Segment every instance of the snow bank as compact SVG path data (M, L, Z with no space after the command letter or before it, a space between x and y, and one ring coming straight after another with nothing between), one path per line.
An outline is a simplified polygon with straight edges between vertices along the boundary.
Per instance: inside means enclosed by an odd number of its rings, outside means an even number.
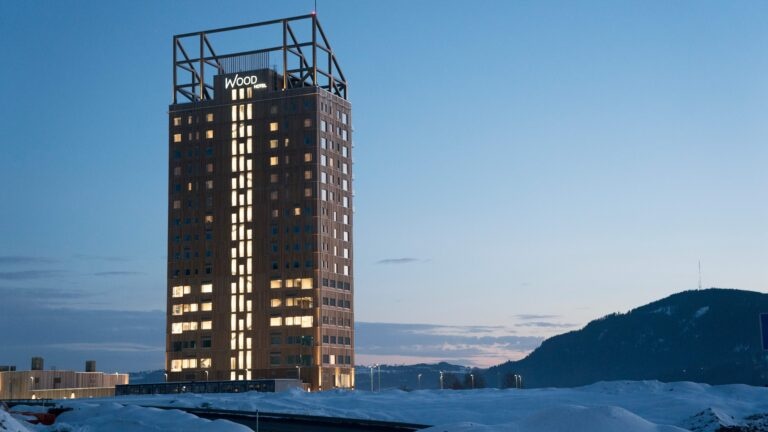
M40 430L83 432L110 431L132 432L180 430L193 432L202 431L227 432L250 432L251 428L224 420L209 421L179 410L166 410L129 405L125 406L114 402L103 403L78 403L73 410L60 415L55 424L49 427L36 427Z
M0 432L29 432L29 429L22 425L18 420L14 418L8 413L0 409Z
M593 432L611 431L634 432L715 431L721 426L760 426L756 430L768 430L768 390L744 385L712 386L688 382L666 383L655 381L617 381L597 383L586 387L561 389L490 389L454 391L424 390L409 392L389 390L378 393L355 391L332 391L309 393L297 390L282 393L198 394L135 396L83 401L66 401L66 405L77 408L75 412L62 415L61 420L73 426L90 425L89 431L111 430L116 421L127 422L124 430L144 430L157 423L156 430L178 429L182 421L186 430L246 430L230 423L211 424L178 411L161 411L133 406L122 407L115 402L131 405L151 405L177 407L205 407L233 410L273 412L395 421L433 425L429 432L492 432L499 431L522 432L588 431Z

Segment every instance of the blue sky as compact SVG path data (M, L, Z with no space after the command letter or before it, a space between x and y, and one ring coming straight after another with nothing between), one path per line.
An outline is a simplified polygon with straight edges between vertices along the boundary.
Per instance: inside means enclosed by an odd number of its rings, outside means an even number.
M476 344L445 340L444 358L482 363L525 352L504 337L541 338L580 326L591 319L697 286L697 261L702 261L704 285L768 291L767 175L768 155L768 4L764 2L564 1L319 1L318 14L349 81L354 112L356 243L356 320L381 325L371 335L396 328L417 335L462 337L480 327L498 340ZM3 156L0 222L0 319L24 340L45 341L56 326L18 326L20 317L88 317L92 324L128 328L165 308L167 109L171 94L171 35L310 12L311 1L133 2L0 2L0 47L7 58L0 75L5 103L0 104L0 145ZM34 348L64 367L80 367L80 357L108 358L105 367L121 367L130 349L141 368L162 367L162 333L147 329L124 340L81 333L66 338L72 357L54 343L0 349L0 363L26 364ZM435 350L415 351L393 347L391 361L441 357ZM382 351L359 346L359 362L382 359ZM454 356L458 345L475 352ZM386 346L383 341L370 339L370 346ZM40 306L53 313L33 315Z

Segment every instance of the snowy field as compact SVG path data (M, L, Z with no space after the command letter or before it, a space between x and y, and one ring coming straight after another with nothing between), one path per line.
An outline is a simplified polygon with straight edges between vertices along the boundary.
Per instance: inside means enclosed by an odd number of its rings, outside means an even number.
M521 432L587 431L592 432L670 432L675 431L714 432L723 426L741 426L744 431L768 431L768 389L743 385L712 386L686 382L673 383L616 381L599 383L579 388L563 389L500 390L494 389L451 391L427 390L408 392L390 390L379 393L344 391L309 393L297 391L275 394L254 392L245 394L170 395L65 401L74 411L62 414L56 425L50 427L25 425L29 431L148 431L158 430L219 431L248 431L246 427L225 421L206 421L180 411L168 411L139 407L135 405L152 405L186 407L205 407L225 409L303 414L397 421L435 425L428 432L485 432L498 431ZM0 417L0 431L19 431L19 426L2 413Z

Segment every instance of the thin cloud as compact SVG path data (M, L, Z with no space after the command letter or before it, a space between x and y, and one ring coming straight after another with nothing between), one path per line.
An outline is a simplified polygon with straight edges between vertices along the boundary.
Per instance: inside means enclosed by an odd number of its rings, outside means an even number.
M104 271L100 272L96 272L91 275L98 276L132 276L145 274L144 272L132 271Z
M57 260L50 258L44 257L22 256L0 256L0 265L13 265L36 264L49 264L58 262Z
M129 258L125 257L116 256L96 255L80 254L76 254L72 256L77 259L86 260L108 261L111 262L124 262L129 261Z
M522 320L541 320L558 318L561 316L559 315L534 314L517 314L519 315L515 315L512 317Z
M52 348L57 349L76 351L96 351L119 352L164 352L164 347L159 345L151 345L136 343L104 342L105 343L79 342L72 342L74 343L54 344L48 345Z
M384 259L377 261L377 264L405 264L417 262L421 261L420 259L416 258L407 257L403 257L401 258L390 258Z
M66 271L58 270L24 270L22 271L16 271L0 272L0 280L11 280L15 281L48 278L61 276L67 273Z
M517 326L522 327L529 327L550 328L566 328L579 326L577 324L567 323L550 322L542 321L531 321L533 322L528 322L517 324Z

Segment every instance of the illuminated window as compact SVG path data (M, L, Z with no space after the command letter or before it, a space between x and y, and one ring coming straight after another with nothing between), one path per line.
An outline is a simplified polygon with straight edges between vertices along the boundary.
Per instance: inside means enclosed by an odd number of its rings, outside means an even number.
M311 188L305 188L304 191L304 196L306 197L310 197L312 196L312 192Z
M308 128L312 126L312 120L310 119L305 119L303 123L305 128Z
M172 310L172 315L176 316L184 314L183 313L182 306L180 305L173 305Z
M304 173L304 178L305 180L309 180L312 179L312 171L310 170L305 170Z
M173 140L176 144L177 143L182 141L182 135L180 134L174 134L173 136Z
M295 207L293 210L293 215L297 216L301 215L301 208L299 207Z
M206 138L210 139L214 137L214 131L212 130L206 130Z
M212 122L214 119L214 114L212 113L208 113L206 116L206 121L208 122Z
M211 311L212 309L212 302L204 302L206 303L201 303L201 305L200 306L202 311Z
M279 161L279 158L276 156L272 156L269 160L269 164L270 166L274 166L278 165Z
M269 125L269 130L273 132L278 130L278 123L276 122L271 122Z
M181 207L181 201L179 200L174 200L173 203L173 209L180 209Z
M212 321L202 321L201 324L201 329L204 330L211 330L212 328Z
M308 328L312 327L313 323L313 316L302 316L301 319L301 326L304 328Z
M271 298L271 307L279 307L283 304L282 303L281 299L277 298L273 298L272 300Z
M183 330L183 328L182 323L172 323L172 334L181 334Z
M206 189L213 189L213 180L207 180L206 183Z
M174 176L180 176L181 174L181 167L174 167L173 174L174 172Z
M269 140L269 147L270 149L274 149L278 147L278 140L276 139L273 139Z
M279 210L277 209L273 209L271 212L272 217L275 218L279 217Z
M173 120L173 125L176 126L180 126L181 124L181 117L174 117Z
M304 156L304 161L307 162L311 162L312 160L312 154L310 153L305 153Z
M270 320L270 326L273 327L277 327L282 325L282 318L280 317L271 317Z
M212 173L213 171L213 165L212 163L208 163L206 166L206 172L208 173Z
M273 289L278 289L282 287L282 280L278 279L274 279L270 281L270 288Z
M201 292L204 293L211 293L213 288L213 287L212 283L201 284Z
M207 223L213 223L213 215L206 215L204 219L204 222Z
M200 367L206 369L211 368L211 358L201 358L199 362L200 363Z
M182 362L179 358L178 360L171 360L171 371L174 372L180 372L182 369Z

